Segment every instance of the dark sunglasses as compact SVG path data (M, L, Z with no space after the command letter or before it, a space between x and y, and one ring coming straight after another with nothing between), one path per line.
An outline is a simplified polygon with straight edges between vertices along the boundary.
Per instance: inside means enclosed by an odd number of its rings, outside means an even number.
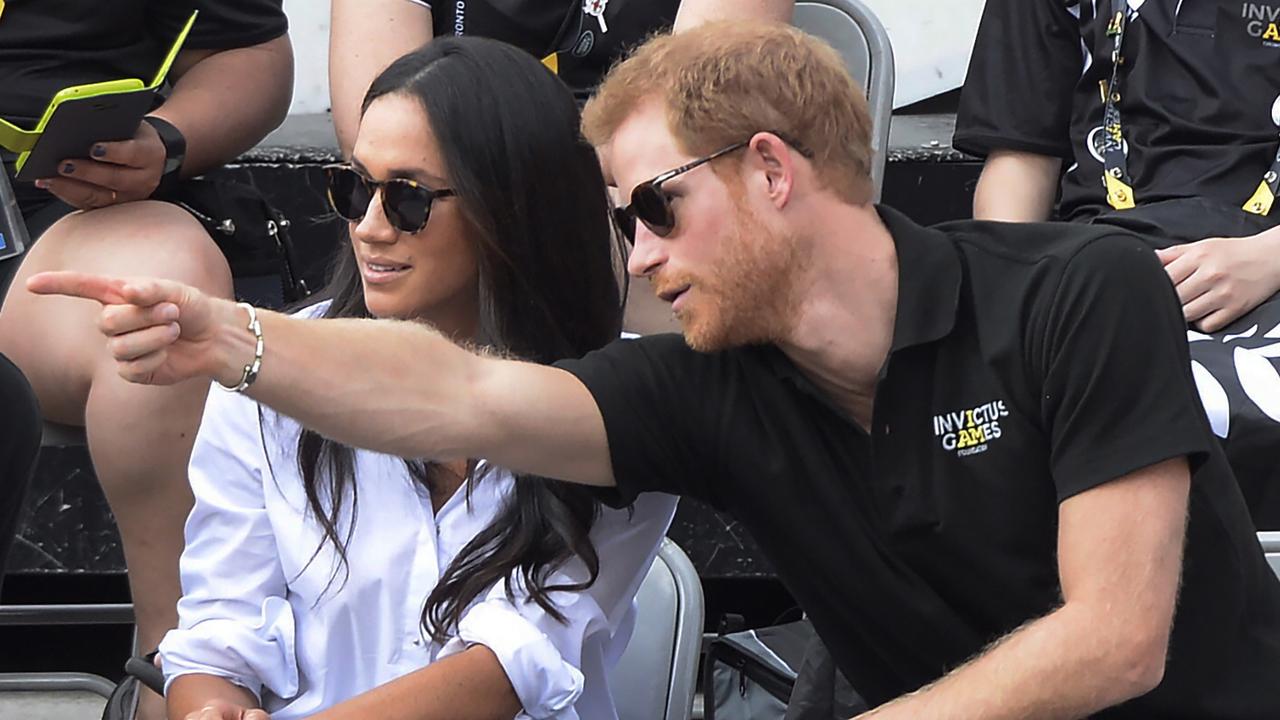
M367 212L374 195L381 189L383 211L390 224L402 232L416 233L423 229L428 221L433 201L438 198L454 196L455 192L449 188L433 189L409 179L396 178L381 182L374 181L348 165L331 165L325 167L328 200L338 215L351 222L360 221Z
M635 224L638 220L657 236L666 237L674 230L675 218L670 203L670 197L660 189L662 184L680 175L722 156L748 145L750 140L736 143L677 168L665 172L634 187L628 205L614 208L613 215L619 230L628 241L635 242Z
M628 241L635 242L635 224L638 219L652 232L659 237L667 237L675 228L675 216L670 204L671 198L660 189L662 184L680 175L729 153L747 146L751 140L746 140L731 145L682 166L665 172L636 186L631 192L630 204L613 210L613 216L619 230ZM811 158L813 153L779 133L774 133L803 156Z

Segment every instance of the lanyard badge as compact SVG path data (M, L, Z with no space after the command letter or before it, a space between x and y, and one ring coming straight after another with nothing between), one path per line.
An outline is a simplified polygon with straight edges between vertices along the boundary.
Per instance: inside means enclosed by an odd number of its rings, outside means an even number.
M608 26L604 18L604 14L610 0L583 0L583 12L588 15L595 17L599 24L602 35L608 32Z
M1271 165L1265 173L1256 191L1245 203L1241 208L1246 212L1258 215L1268 215L1276 197L1280 192L1280 149L1276 154ZM1277 97L1273 104L1271 112L1273 123L1280 128L1280 97Z
M1108 204L1114 209L1121 210L1135 208L1135 197L1128 171L1121 125L1121 117L1117 104L1120 100L1120 88L1121 84L1120 67L1124 62L1122 50L1127 23L1126 10L1122 9L1114 13L1106 28L1105 36L1112 39L1113 45L1111 56L1112 72L1110 80L1099 82L1104 109L1101 151L1104 166L1103 179Z

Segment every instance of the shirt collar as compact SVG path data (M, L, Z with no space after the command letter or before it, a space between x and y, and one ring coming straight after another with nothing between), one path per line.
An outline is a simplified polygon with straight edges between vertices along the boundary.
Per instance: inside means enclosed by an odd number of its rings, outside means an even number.
M918 225L899 212L879 204L876 209L895 242L898 268L898 298L891 352L938 340L949 334L954 327L962 278L961 264L957 249L944 233Z

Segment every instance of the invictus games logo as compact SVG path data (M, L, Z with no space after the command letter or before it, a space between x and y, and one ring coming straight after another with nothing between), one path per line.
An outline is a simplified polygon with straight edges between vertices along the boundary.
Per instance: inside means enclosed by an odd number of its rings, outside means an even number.
M934 436L940 438L941 448L947 451L954 451L958 458L985 452L990 444L1002 436L999 418L1006 417L1009 413L1003 400L995 400L971 408L935 415L933 419Z
M1245 33L1251 38L1261 40L1263 45L1270 47L1280 47L1280 6L1262 3L1242 2L1240 16L1243 24Z

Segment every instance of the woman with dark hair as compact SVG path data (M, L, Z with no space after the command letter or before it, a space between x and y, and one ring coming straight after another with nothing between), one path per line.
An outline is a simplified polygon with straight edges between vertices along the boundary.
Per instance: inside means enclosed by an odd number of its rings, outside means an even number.
M615 718L605 675L631 634L633 598L675 510L673 497L644 497L629 511L602 510L588 490L510 473L476 458L396 458L341 446L238 394L214 392L210 398L192 458L191 481L196 501L186 529L179 625L160 646L171 718L228 718L270 716L461 718ZM351 165L328 168L329 196L336 211L350 221L351 250L342 254L324 300L299 312L316 318L392 318L429 323L456 340L541 364L581 355L618 337L622 299L605 187L594 151L579 136L576 104L563 84L528 54L490 39L444 39L396 61L376 79L366 96ZM405 373L432 372L431 367L406 367ZM342 386L315 391L342 394Z

